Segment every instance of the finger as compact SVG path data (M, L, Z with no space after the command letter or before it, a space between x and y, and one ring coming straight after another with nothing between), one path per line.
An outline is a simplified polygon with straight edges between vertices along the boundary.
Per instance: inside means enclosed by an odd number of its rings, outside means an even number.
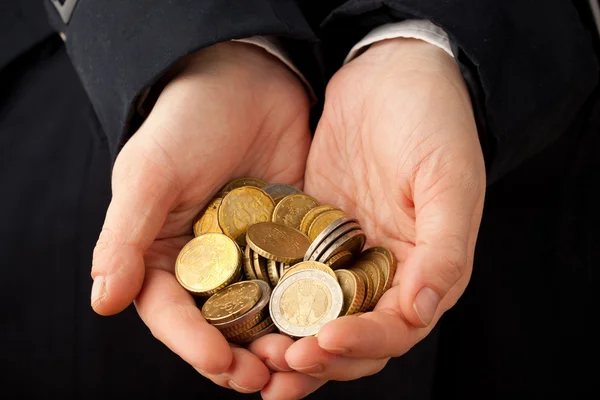
M318 339L314 337L306 337L293 344L287 351L285 355L288 365L298 372L304 373L320 379L344 381L357 379L362 377L371 375L381 371L386 364L389 358L379 359L374 359L352 358L330 353L319 346Z
M261 392L263 400L295 400L304 398L315 391L326 383L327 381L319 379L297 372L276 372L271 377L269 383L265 386Z
M449 168L457 168L448 173L441 173L437 167L435 176L417 177L414 190L416 245L409 254L397 279L401 288L399 295L400 309L407 320L415 326L424 327L429 325L456 302L457 296L446 299L438 314L438 308L447 294L461 279L470 277L470 261L474 247L474 241L478 227L478 219L474 216L480 214L480 192L483 184L469 173L461 174L462 168L458 168L453 162L448 162Z
M134 303L141 318L151 331L153 335L170 349L191 365L210 374L222 374L230 368L232 361L232 354L228 343L219 331L205 321L193 299L179 284L174 275L159 269L149 269L146 274L143 288Z
M254 355L247 350L239 347L232 346L231 351L233 358L230 368L225 372L221 374L210 374L203 370L196 368L200 373L222 387L229 388L241 393L252 393L257 392L263 389L270 379L270 373L266 366Z
M170 172L168 158L156 143L143 137L146 132L141 130L128 143L120 154L115 164L112 181L113 197L109 206L103 228L94 251L91 274L94 281L91 298L92 306L97 313L104 315L110 315L121 311L131 303L141 288L144 276L143 254L157 236L177 192L177 183Z
M401 356L428 333L430 329L422 328L417 328L406 322L401 315L386 310L392 309L390 302L394 302L397 298L398 285L388 291L380 300L379 304L383 306L386 311L376 311L364 314L359 317L352 316L342 317L328 323L321 328L317 339L320 348L330 353L355 358L361 358L380 359Z
M276 372L293 371L287 364L285 356L287 350L294 342L294 340L287 336L278 334L270 334L256 340L248 345L248 349L267 365L272 371Z

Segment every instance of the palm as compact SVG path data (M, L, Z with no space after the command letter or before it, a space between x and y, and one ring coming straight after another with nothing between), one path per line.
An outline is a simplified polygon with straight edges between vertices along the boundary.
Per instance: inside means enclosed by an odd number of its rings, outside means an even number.
M279 62L258 48L233 42L219 45L200 51L164 89L148 118L119 154L113 173L113 196L104 227L94 254L93 274L95 278L93 294L93 308L103 315L120 311L134 299L139 314L155 336L203 374L222 386L235 387L236 381L240 391L255 391L265 385L269 377L268 370L260 360L244 349L230 347L222 335L204 320L192 297L178 283L174 275L175 260L180 250L192 237L192 220L220 188L233 177L254 176L268 181L302 185L310 138L308 126L308 101L305 91L293 73Z

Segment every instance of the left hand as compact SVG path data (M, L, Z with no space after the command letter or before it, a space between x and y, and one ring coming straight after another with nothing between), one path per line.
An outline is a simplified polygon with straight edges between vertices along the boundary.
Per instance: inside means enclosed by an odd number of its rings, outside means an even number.
M485 188L485 168L468 91L454 59L439 48L418 40L394 38L374 45L362 55L339 70L328 85L324 110L310 151L305 179L305 191L324 203L338 206L358 219L369 240L367 246L382 245L392 250L399 262L393 286L380 300L373 312L340 318L325 325L316 337L307 337L295 342L280 335L269 335L251 344L250 350L264 360L270 360L279 366L274 373L261 395L268 399L302 398L329 380L351 380L379 372L391 357L401 356L428 334L444 312L454 305L465 290L471 275L473 254L482 213Z

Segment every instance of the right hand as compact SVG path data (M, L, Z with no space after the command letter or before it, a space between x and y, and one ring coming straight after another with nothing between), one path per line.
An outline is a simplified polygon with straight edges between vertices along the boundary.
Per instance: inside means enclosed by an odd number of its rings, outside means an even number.
M139 315L153 335L202 374L218 384L245 393L261 390L269 380L269 370L261 360L245 349L229 345L219 331L204 320L192 297L178 283L174 274L175 260L180 250L192 237L192 221L217 191L231 178L245 176L258 177L270 182L288 183L302 188L306 160L311 138L308 124L309 102L304 88L292 71L276 59L257 47L235 42L226 42L201 50L186 60L183 69L167 84L145 122L122 149L115 163L112 178L113 195L94 254L92 266L92 307L100 315L110 315L120 312L134 301Z

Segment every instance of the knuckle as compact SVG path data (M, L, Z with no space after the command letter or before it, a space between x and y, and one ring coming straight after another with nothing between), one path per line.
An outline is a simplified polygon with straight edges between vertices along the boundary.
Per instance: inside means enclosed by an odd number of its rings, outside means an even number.
M452 246L450 249L446 249L440 259L440 267L438 271L438 275L442 281L451 287L463 277L467 269L467 257L464 251L461 248L463 247Z
M109 250L114 247L117 242L117 236L111 229L104 227L101 232L94 248L92 258L92 267L93 269L98 266L99 263L105 260L108 254L110 254Z

